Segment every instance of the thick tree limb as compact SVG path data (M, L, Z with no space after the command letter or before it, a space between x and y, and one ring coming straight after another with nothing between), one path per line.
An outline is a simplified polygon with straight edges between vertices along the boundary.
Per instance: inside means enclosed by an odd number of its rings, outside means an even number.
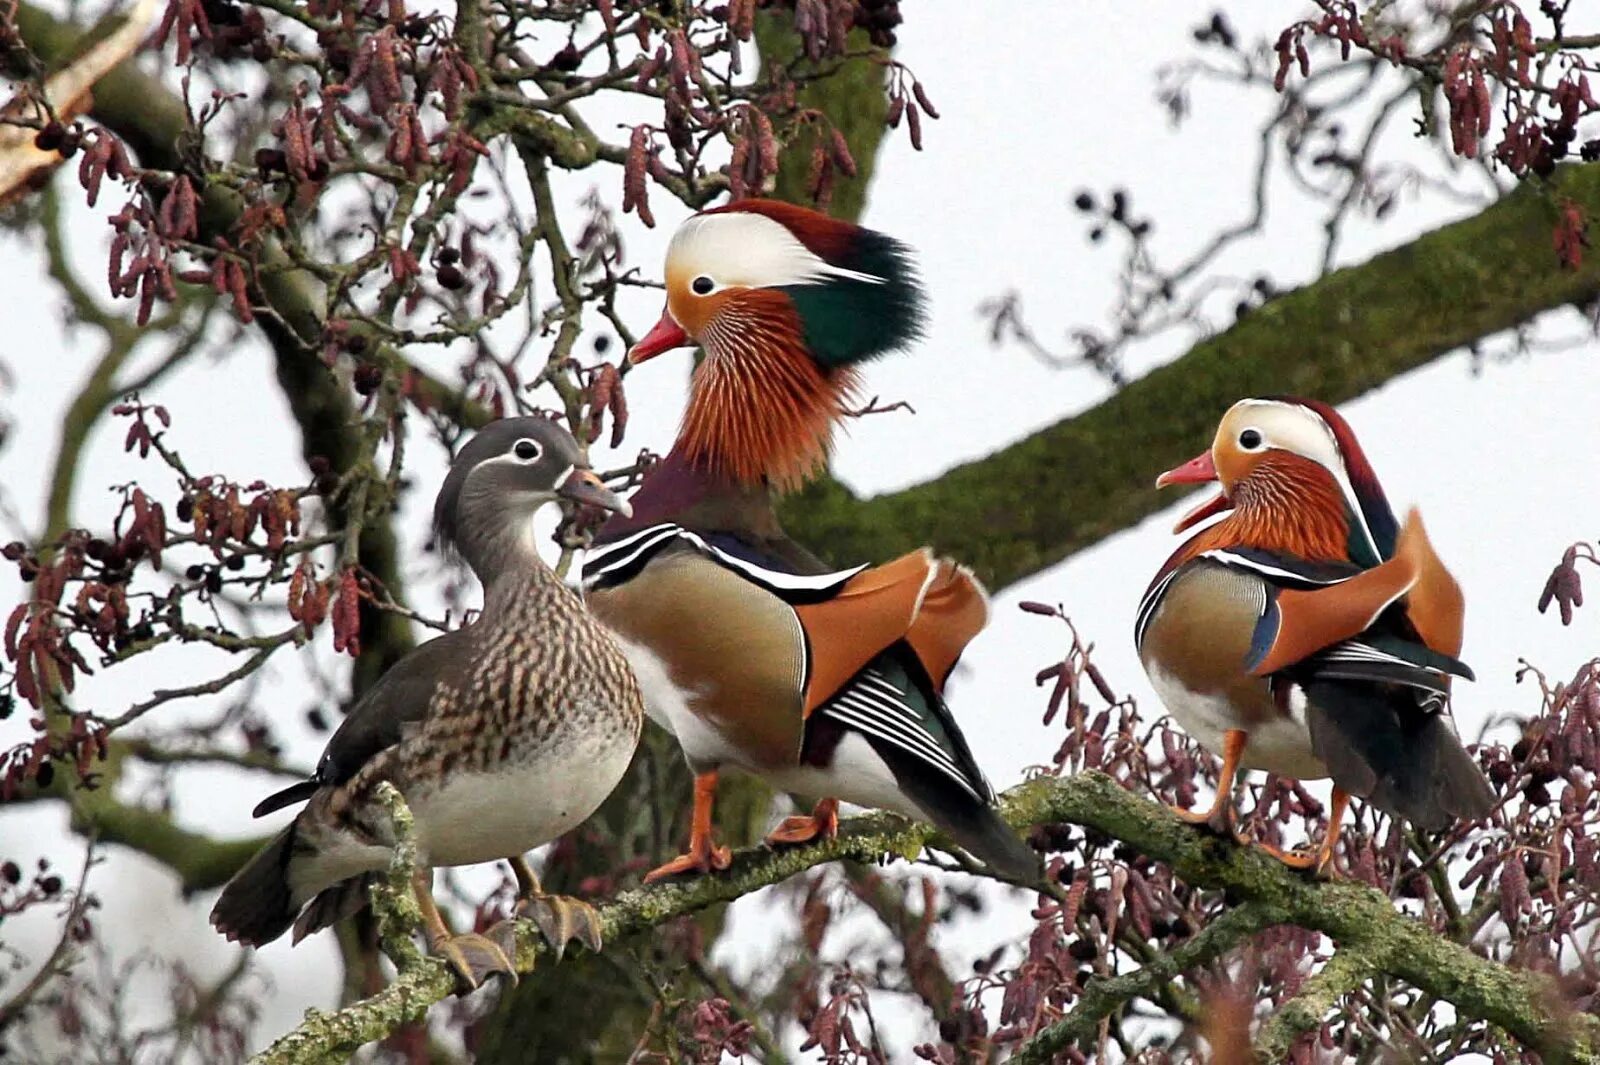
M1271 858L1187 826L1164 807L1132 794L1101 773L1091 772L1064 779L1042 778L1010 790L1003 800L1006 821L1017 827L1064 822L1097 829L1168 865L1193 886L1227 891L1248 913L1176 950L1175 955L1201 961L1236 932L1243 937L1250 922L1290 923L1327 934L1341 950L1354 950L1370 971L1398 978L1454 1006L1460 1016L1494 1024L1550 1059L1600 1063L1600 1019L1563 1010L1555 987L1542 975L1524 972L1477 955L1396 911L1389 899L1369 887L1345 881L1318 882L1293 873ZM830 860L876 861L884 854L909 854L938 839L934 830L883 814L844 821L837 839L777 853L758 848L741 851L726 874L622 893L601 909L604 936L610 945L711 905L728 902ZM441 961L419 961L377 995L333 1013L312 1012L304 1023L257 1058L258 1065L282 1065L341 1060L357 1047L421 1016L453 991L454 979ZM538 958L549 964L549 954L530 922L519 922L517 968L531 974ZM1138 995L1146 980L1129 980L1130 995ZM1329 978L1327 992L1337 994L1342 981Z
M1174 500L1151 488L1157 474L1208 445L1222 411L1243 396L1293 392L1341 404L1454 349L1527 322L1547 310L1594 299L1600 291L1600 257L1589 256L1580 272L1561 267L1550 243L1558 199L1571 198L1592 217L1600 217L1600 166L1562 168L1549 184L1529 183L1475 217L1435 230L1394 251L1336 273L1270 302L1182 357L1123 388L1101 405L916 487L862 501L835 483L819 484L789 499L781 514L790 533L836 562L888 559L928 542L970 565L993 589L1007 586L1113 534Z

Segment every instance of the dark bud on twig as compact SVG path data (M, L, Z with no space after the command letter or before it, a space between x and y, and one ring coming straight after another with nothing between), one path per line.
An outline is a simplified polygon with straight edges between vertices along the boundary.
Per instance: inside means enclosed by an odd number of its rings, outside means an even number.
M60 147L66 136L66 129L60 122L50 121L37 134L34 141L35 147L42 151L51 151Z
M360 395L370 395L380 387L383 379L383 370L377 365L370 362L365 362L356 367L353 376L353 386Z
M436 273L436 279L443 288L450 290L459 290L466 285L466 277L456 265L446 263L440 266Z
M547 65L549 69L565 72L573 71L578 67L581 61L581 56L573 43L569 42L553 56Z
M257 150L255 154L255 164L261 178L265 180L273 173L288 173L288 163L286 154L282 149L268 148L263 147Z

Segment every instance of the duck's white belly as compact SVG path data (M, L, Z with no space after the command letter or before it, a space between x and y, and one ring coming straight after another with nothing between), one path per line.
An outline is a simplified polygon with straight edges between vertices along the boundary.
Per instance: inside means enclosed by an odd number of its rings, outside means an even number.
M674 682L661 658L644 644L621 637L613 629L612 634L638 680L648 716L675 737L691 767L712 767L730 763L740 765L740 750L693 709L693 704L708 693L681 688Z
M518 855L556 839L588 818L618 784L632 757L634 746L595 732L572 730L532 757L494 772L455 772L440 786L411 797L422 861L434 866L473 864Z
M802 765L779 768L752 765L739 748L692 708L700 693L683 689L673 683L662 661L645 646L613 634L639 680L648 715L675 736L691 766L732 766L757 775L778 790L812 798L833 797L864 808L889 810L915 819L927 820L926 814L914 806L901 792L888 766L865 739L853 732L846 733L835 752L832 765L826 768Z
M889 767L865 738L854 732L846 732L835 749L832 764L826 768L802 765L775 770L769 767L759 771L764 780L778 790L812 798L834 797L857 806L891 811L916 820L930 820L901 791Z
M1293 688L1289 704L1290 714L1244 726L1229 699L1220 693L1210 694L1190 690L1176 676L1147 661L1147 672L1160 699L1182 729L1209 751L1220 756L1224 747L1224 734L1231 730L1246 728L1247 742L1241 763L1242 768L1267 771L1301 780L1323 779L1329 775L1327 769L1314 754L1306 724L1304 695L1298 687Z

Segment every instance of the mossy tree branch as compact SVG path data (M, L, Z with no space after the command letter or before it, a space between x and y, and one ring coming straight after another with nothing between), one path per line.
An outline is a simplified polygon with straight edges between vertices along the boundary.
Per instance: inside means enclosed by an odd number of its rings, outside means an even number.
M1321 1015L1323 998L1330 1002L1369 975L1388 975L1452 1005L1460 1016L1491 1023L1552 1061L1600 1062L1600 1018L1561 1011L1557 991L1546 977L1481 957L1396 911L1389 899L1369 887L1346 881L1316 881L1295 873L1268 856L1187 826L1166 808L1128 792L1103 773L1088 772L1069 778L1041 778L1012 789L1003 799L1004 817L1017 828L1066 822L1105 833L1166 864L1191 886L1228 892L1236 908L1151 969L1108 980L1104 994L1119 996L1118 1001L1095 999L1078 1020L1090 1026L1157 984L1215 957L1269 924L1292 924L1330 936L1339 952L1353 952L1323 981L1308 981L1303 1013ZM934 830L884 814L843 821L838 839L778 852L757 848L741 851L726 874L625 892L600 909L605 940L612 946L687 914L733 900L828 861L874 862L884 854L906 854L941 842ZM258 1065L283 1065L342 1060L357 1047L425 1014L429 1006L452 993L455 980L443 962L431 958L410 966L381 993L333 1013L315 1013L257 1058ZM517 971L532 975L537 961L550 962L549 952L530 921L518 922ZM1081 1024L1069 1018L1063 1035L1075 1038ZM1292 1042L1297 1019L1279 1026Z

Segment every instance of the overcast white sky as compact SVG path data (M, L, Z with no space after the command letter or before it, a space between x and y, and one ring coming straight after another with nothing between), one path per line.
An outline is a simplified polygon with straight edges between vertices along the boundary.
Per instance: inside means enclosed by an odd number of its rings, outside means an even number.
M912 152L901 130L884 150L866 221L917 247L934 306L929 340L916 351L871 367L868 391L918 410L858 421L839 449L836 471L865 495L919 482L1098 402L1106 390L1087 374L1047 370L1016 349L993 350L975 307L1007 286L1017 288L1043 336L1101 321L1114 296L1115 251L1086 244L1070 198L1079 187L1127 186L1137 209L1157 219L1156 249L1170 262L1244 214L1259 122L1272 106L1268 97L1206 85L1196 90L1194 119L1174 131L1154 97L1156 67L1188 53L1200 6L1182 2L987 5L927 0L907 6L899 56L923 78L944 116L926 129L926 151ZM1466 658L1480 680L1457 691L1456 712L1469 736L1492 714L1534 708L1536 697L1513 682L1522 655L1563 679L1598 650L1595 606L1568 629L1532 609L1547 572L1570 541L1600 537L1600 493L1595 490L1600 363L1594 343L1487 365L1475 375L1465 354L1452 355L1343 407L1398 509L1421 504L1436 544L1469 595ZM1156 706L1131 648L1132 614L1148 577L1176 545L1168 530L1183 506L1176 497L1170 510L1004 592L951 689L954 709L997 787L1011 785L1055 748L1031 674L1061 653L1057 626L1016 611L1022 598L1063 602L1115 687ZM5 292L0 356L17 378L4 404L19 424L0 457L0 482L36 528L63 409L98 354L91 336L65 335L38 248L8 232L0 236L0 284ZM172 440L194 467L293 483L299 476L297 443L259 346L247 345L208 356L150 396L173 410ZM124 954L147 946L183 955L206 978L222 972L234 954L204 923L212 895L183 902L170 877L144 858L113 850L95 880L105 907L99 922ZM1268 232L1239 249L1224 268L1246 278L1264 270L1286 286L1313 276L1320 253L1320 213L1280 181ZM332 1004L338 979L331 939L324 935L291 950L284 941L262 951L276 984L256 1035L263 1041L289 1028L307 1006ZM178 818L201 830L242 836L261 832L248 810L276 781L260 776L195 771L180 784ZM681 406L683 361L657 360L630 379L633 420L626 449L668 446ZM81 692L82 705L114 710L148 688L227 669L205 654L181 654L92 680ZM70 866L79 851L59 808L0 811L6 856L49 855ZM1354 263L1462 212L1447 201L1409 198L1383 226L1353 225L1341 261ZM120 452L120 432L100 429L74 501L84 520L105 513L106 487L144 472ZM270 702L298 762L313 764L321 742L301 722L315 695L297 668L273 670ZM1020 941L1030 923L1021 905L950 933L958 970L993 943ZM630 257L652 274L678 213L657 196L658 230L622 219ZM745 934L760 901L740 903L725 958L738 969L754 969L771 932ZM1257 0L1228 7L1246 39L1278 31L1292 5ZM104 225L83 213L74 235L86 278L102 278ZM420 493L402 522L408 545L419 546L438 465L419 466ZM7 924L7 941L35 954L55 929L34 918ZM660 310L656 298L639 294L626 309L642 333ZM1182 352L1172 339L1136 352L1136 369ZM1416 155L1403 119L1387 150ZM1 744L26 734L21 715L0 725ZM10 570L0 576L0 603L16 601ZM589 176L562 189L572 206L588 187ZM466 881L490 885L499 874L486 868ZM424 581L415 592L427 602L438 586Z

